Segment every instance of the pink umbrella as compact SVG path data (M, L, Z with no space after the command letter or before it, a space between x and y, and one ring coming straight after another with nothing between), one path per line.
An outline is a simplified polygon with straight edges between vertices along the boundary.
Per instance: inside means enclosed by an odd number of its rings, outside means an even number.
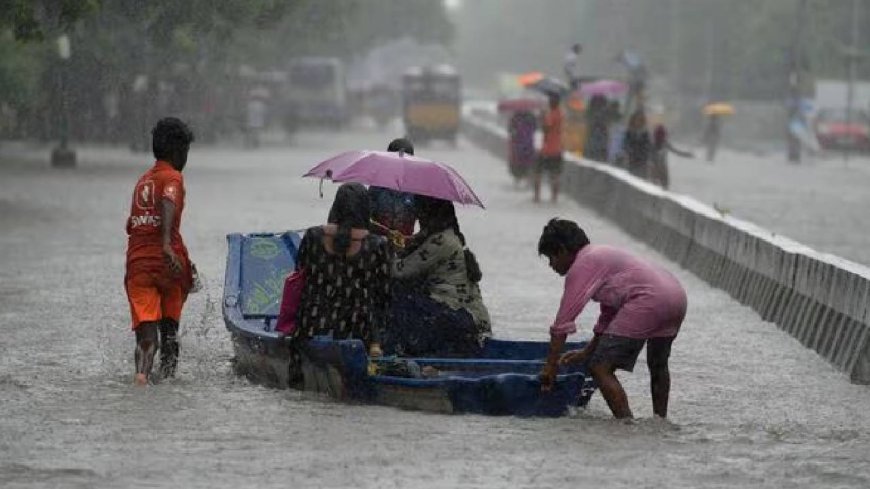
M500 113L524 111L529 111L536 112L544 109L546 105L545 101L538 98L526 97L519 97L515 98L508 98L497 101L497 111Z
M388 188L404 192L428 196L465 204L472 204L484 208L483 204L465 180L451 167L445 163L437 162L399 152L369 151L356 150L343 153L322 162L307 172L303 177L315 177L340 182L354 182Z
M601 95L606 96L614 96L621 95L627 92L628 88L627 84L614 80L599 80L585 84L581 84L580 91L582 95L587 96Z

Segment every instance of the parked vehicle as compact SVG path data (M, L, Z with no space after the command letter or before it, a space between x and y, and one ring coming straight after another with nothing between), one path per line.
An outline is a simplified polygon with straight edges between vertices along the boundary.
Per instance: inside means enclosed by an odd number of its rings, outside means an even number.
M858 110L852 111L851 117L845 108L825 108L818 111L815 118L814 127L819 144L825 149L832 149L870 151L870 117L867 112Z
M341 126L347 122L348 113L345 74L343 62L337 58L323 57L302 57L291 59L288 68L288 80L289 100L294 112L295 122L301 125L318 125Z
M455 144L460 125L461 81L459 76L452 67L445 65L434 67L412 68L403 75L403 117L407 134L413 141L421 143L434 139L446 140Z

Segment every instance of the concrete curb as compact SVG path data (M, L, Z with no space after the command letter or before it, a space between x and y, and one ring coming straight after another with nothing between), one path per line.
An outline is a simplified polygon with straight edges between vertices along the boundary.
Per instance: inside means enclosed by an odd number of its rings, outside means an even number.
M765 320L773 322L847 374L852 382L870 385L870 268L827 254L821 253L745 221L735 219L686 196L671 193L611 166L568 156L563 177L563 190L584 206L593 209L715 287L725 290L736 300L752 308ZM507 158L507 133L485 109L470 107L463 115L463 133L473 142L501 159Z

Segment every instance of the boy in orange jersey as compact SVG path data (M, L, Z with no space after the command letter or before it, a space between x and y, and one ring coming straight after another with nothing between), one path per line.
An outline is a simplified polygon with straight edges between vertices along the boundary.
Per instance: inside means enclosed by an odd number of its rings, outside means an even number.
M125 285L132 316L132 326L136 336L135 360L136 368L134 384L144 385L149 382L156 349L160 349L160 362L159 373L162 378L174 376L179 355L178 328L182 308L192 284L192 265L179 231L185 198L185 192L182 171L185 166L193 134L186 124L177 118L168 117L160 120L152 130L152 147L156 163L140 177L133 193L130 213L126 227L128 238Z

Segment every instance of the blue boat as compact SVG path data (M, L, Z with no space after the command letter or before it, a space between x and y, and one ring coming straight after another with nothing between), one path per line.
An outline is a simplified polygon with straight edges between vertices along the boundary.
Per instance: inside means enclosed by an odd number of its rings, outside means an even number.
M410 409L447 413L474 413L491 415L558 416L567 414L571 406L585 406L595 389L594 382L582 367L561 368L551 392L541 394L538 376L549 345L545 342L488 339L481 356L473 358L390 358L370 359L362 342L358 340L337 340L317 336L300 349L302 382L292 382L290 373L291 351L289 340L274 330L286 275L293 269L301 235L291 231L282 233L228 234L228 251L222 309L226 325L232 336L235 352L235 371L256 382L281 388L294 387L324 393L343 401L372 403ZM567 346L578 349L583 344L575 343Z

